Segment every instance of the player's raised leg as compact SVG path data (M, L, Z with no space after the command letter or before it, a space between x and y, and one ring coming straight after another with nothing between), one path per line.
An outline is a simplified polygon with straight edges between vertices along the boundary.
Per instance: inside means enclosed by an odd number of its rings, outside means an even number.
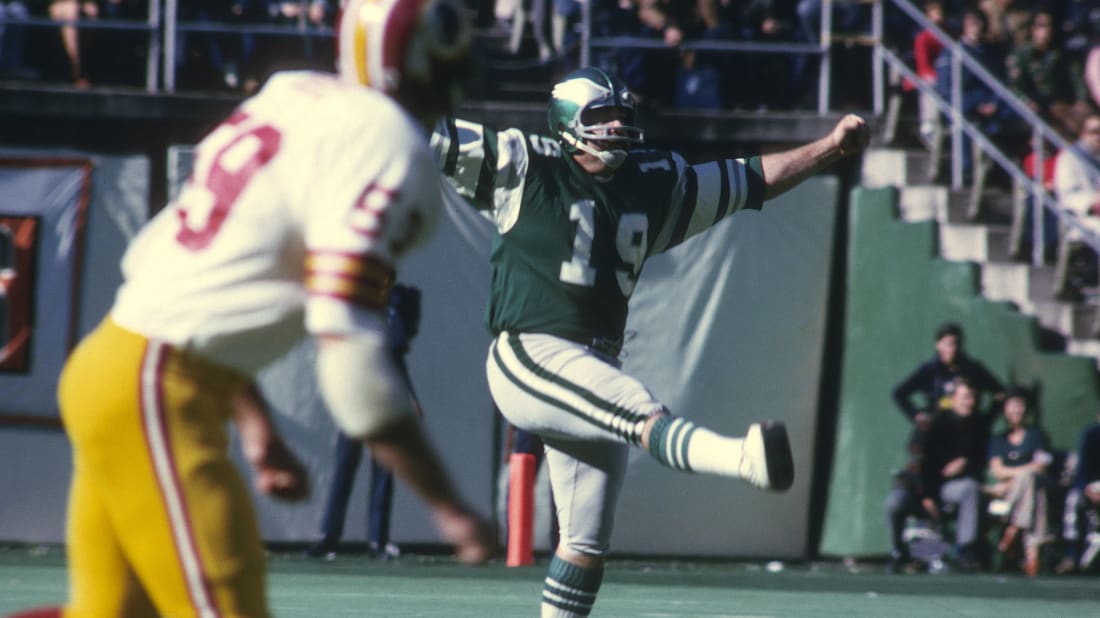
M615 361L592 351L586 346L548 335L511 335L505 332L492 345L487 365L490 387L501 411L515 426L544 435L570 436L582 440L620 441L645 448L659 463L678 470L741 478L762 489L781 491L788 489L793 481L793 463L785 425L776 421L753 423L744 437L725 436L682 417L672 416L641 382L622 371Z
M647 421L642 442L654 458L672 468L689 471L702 472L742 478L759 488L774 491L784 491L792 485L794 474L793 461L785 424L779 421L768 421L751 424L744 438L734 438L719 434L682 417L663 413L655 415Z

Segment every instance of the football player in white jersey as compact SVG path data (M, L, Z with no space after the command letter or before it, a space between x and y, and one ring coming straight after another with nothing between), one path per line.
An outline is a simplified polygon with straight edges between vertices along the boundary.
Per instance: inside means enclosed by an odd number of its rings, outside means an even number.
M252 381L255 372L309 334L318 340L317 377L323 398L343 432L366 441L375 457L412 486L429 506L439 532L464 563L481 563L491 556L495 544L488 525L459 497L417 422L410 393L385 348L385 311L399 259L430 233L441 206L439 177L427 146L427 127L455 104L469 49L470 27L463 7L453 0L351 0L339 23L339 75L304 72L279 73L198 144L193 173L177 200L155 217L132 243L123 261L124 282L108 317L76 349L65 366L59 389L62 417L75 451L68 534L71 592L67 607L33 610L23 616L266 616L264 552L247 490L227 453L227 420L235 420L260 490L293 500L306 495L305 471L278 437Z

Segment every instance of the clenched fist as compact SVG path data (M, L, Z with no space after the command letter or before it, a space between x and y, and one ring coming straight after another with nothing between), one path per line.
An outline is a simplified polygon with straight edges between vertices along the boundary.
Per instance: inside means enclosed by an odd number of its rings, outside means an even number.
M837 150L841 156L846 156L859 153L866 148L870 140L870 129L863 118L854 114L847 114L839 120L832 133Z

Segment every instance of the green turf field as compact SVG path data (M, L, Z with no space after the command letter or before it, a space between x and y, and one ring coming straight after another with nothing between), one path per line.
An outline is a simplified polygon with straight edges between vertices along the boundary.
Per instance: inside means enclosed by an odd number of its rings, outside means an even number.
M1096 577L1042 577L1030 580L1022 576L985 574L885 575L880 565L859 566L853 571L832 563L789 564L781 572L769 572L762 563L667 560L621 560L610 562L593 616L622 617L865 617L872 618L957 616L1011 618L1100 616L1100 580ZM395 561L373 561L361 555L340 556L330 561L307 560L294 553L272 554L268 596L278 617L403 616L489 617L536 616L545 562L531 568L508 568L500 563L478 568L462 567L445 558L406 555ZM55 602L65 594L64 558L59 547L0 549L0 614L21 608Z

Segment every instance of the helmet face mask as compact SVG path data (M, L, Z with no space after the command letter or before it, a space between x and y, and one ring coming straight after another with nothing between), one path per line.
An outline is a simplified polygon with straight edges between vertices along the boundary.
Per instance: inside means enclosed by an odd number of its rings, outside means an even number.
M448 112L457 105L461 97L462 84L467 76L472 29L467 10L459 0L348 0L338 24L338 69L343 80L381 91L393 97L415 115L435 115Z
M581 151L594 155L610 167L617 168L625 159L629 148L644 141L644 131L634 124L636 113L636 100L622 81L597 68L588 67L572 72L555 85L552 92L548 118L551 131L561 139L567 152L572 154Z

